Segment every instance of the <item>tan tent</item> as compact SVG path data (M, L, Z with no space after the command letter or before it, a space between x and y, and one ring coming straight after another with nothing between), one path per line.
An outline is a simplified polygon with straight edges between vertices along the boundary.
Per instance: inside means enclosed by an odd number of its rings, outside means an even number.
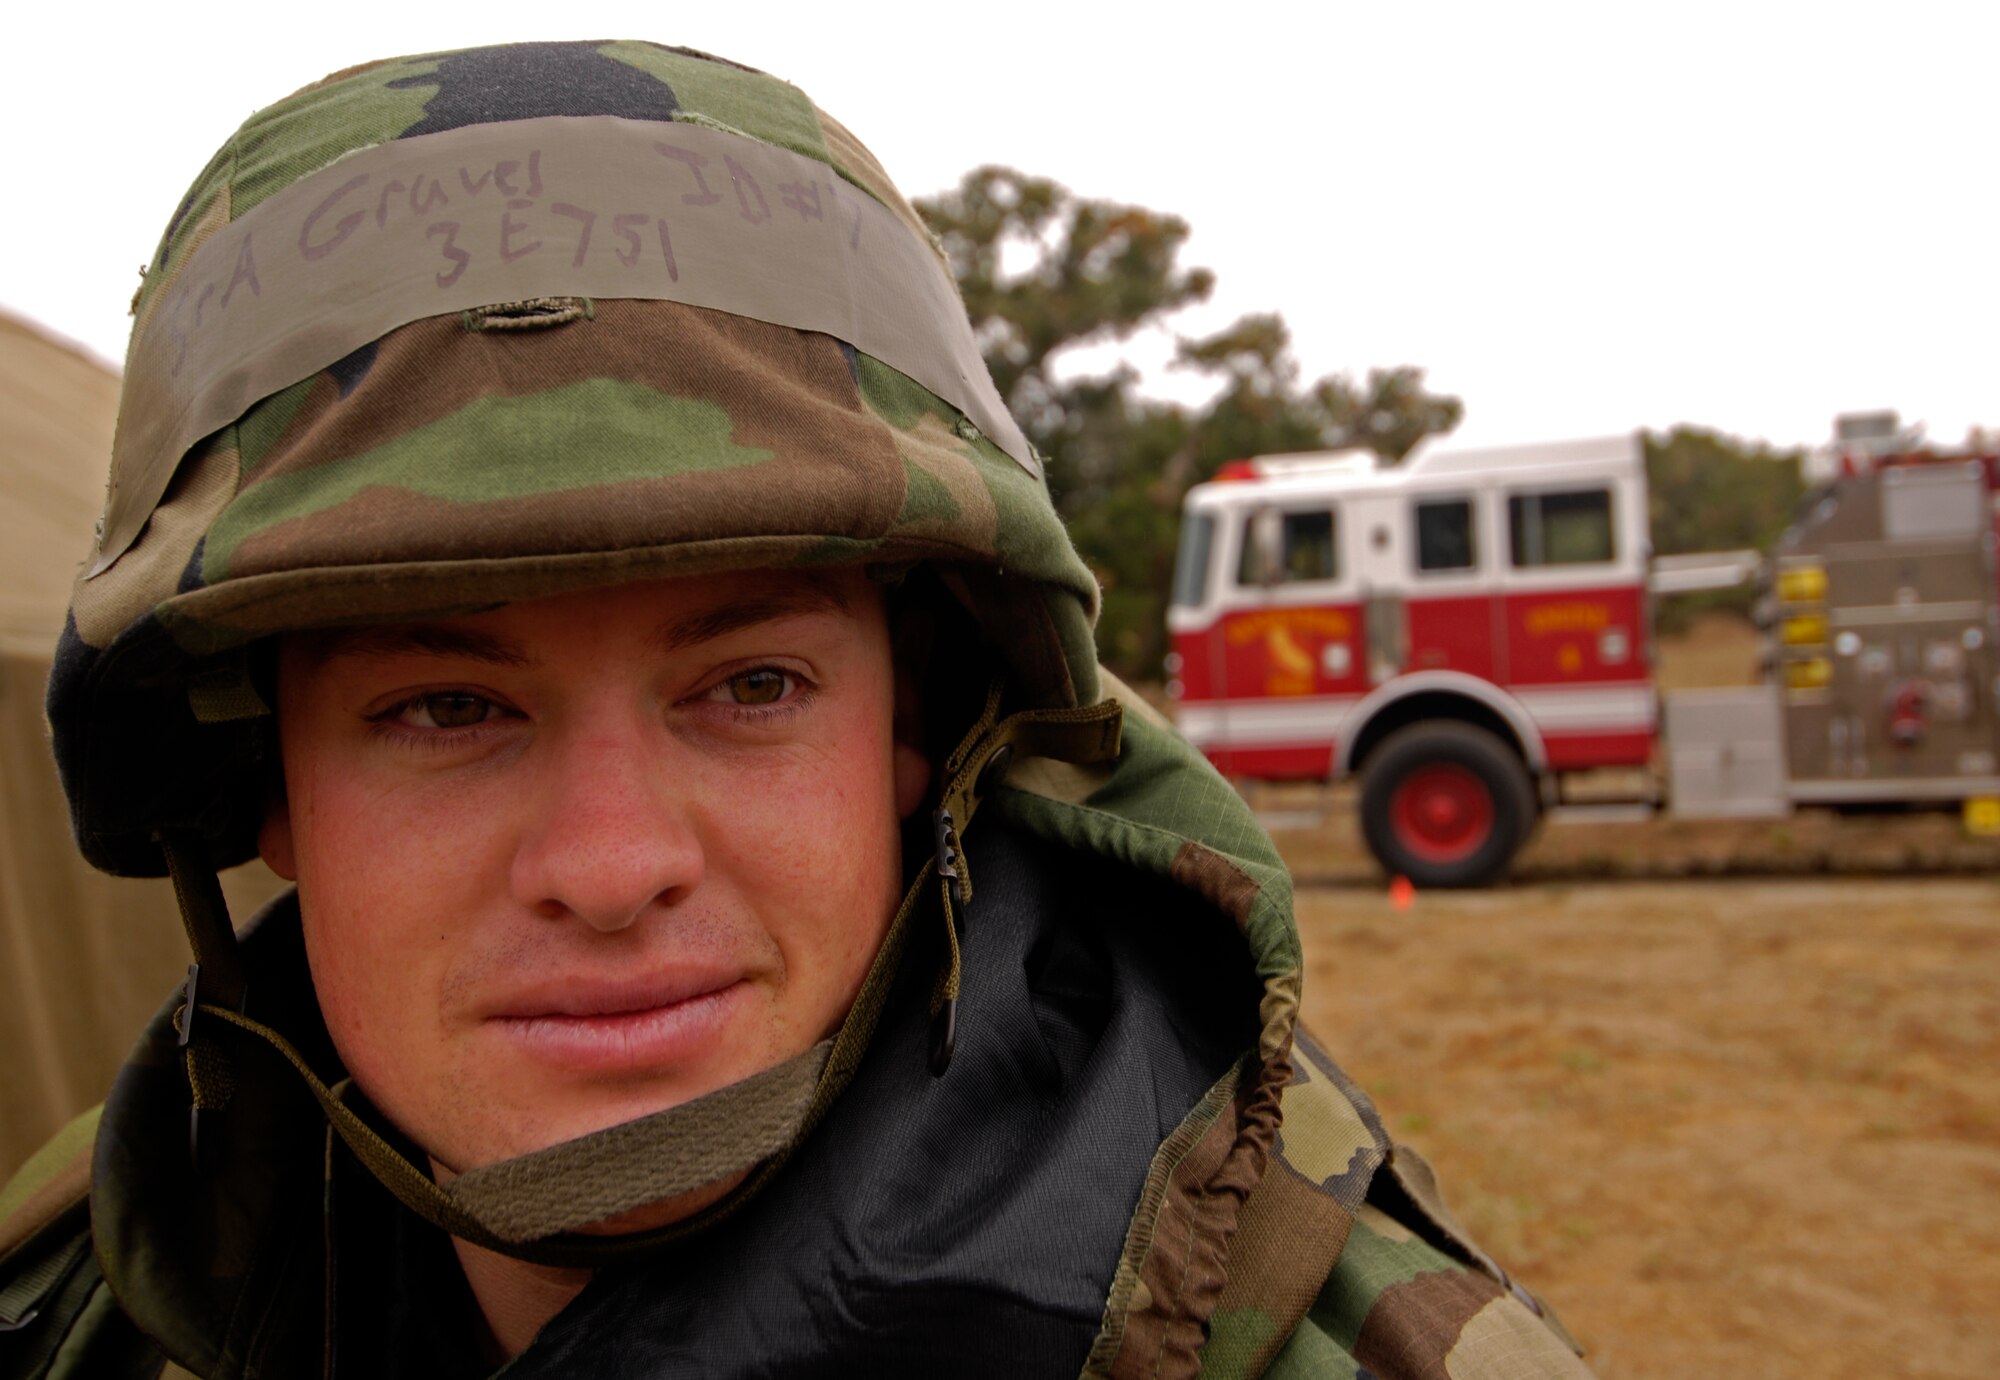
M19 318L0 313L0 564L0 888L0 1179L5 1179L54 1129L101 1098L135 1035L185 972L187 949L166 882L111 879L91 870L75 853L48 743L42 700L52 649L62 627L71 579L85 553L103 497L119 388L114 370ZM275 879L258 866L231 874L225 881L238 915L275 889Z

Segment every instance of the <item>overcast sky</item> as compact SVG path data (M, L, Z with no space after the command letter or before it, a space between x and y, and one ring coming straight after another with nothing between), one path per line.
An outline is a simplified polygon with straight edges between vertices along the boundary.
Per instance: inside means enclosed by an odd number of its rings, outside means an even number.
M1307 375L1413 363L1467 405L1457 442L1499 444L1697 423L1786 445L1823 441L1836 411L1891 406L1953 443L1974 423L2000 424L2000 296L1993 91L2000 53L2000 5L1415 3L1198 6L1196 23L1163 6L1019 3L995 5L661 4L281 5L169 7L144 24L113 20L100 5L44 3L8 22L9 76L0 86L9 201L0 238L0 303L115 360L123 357L127 302L167 216L207 157L246 114L331 70L373 57L519 39L640 37L704 48L788 77L861 136L911 196L942 189L980 162L1007 163L1094 195L1178 213L1194 227L1185 259L1218 273L1215 298L1173 322L1183 335L1215 330L1246 310L1282 311ZM1129 347L1153 367L1169 353L1165 338ZM1162 392L1188 387L1153 368Z

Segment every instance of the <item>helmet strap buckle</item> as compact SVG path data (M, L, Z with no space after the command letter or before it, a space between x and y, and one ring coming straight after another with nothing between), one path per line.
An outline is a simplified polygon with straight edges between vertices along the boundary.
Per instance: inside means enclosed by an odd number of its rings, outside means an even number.
M206 1033L197 1039L194 1028L195 1014L202 1003L242 1012L246 994L241 958L226 902L205 845L197 832L164 830L158 836L193 953L178 1019L177 1045L182 1052L190 1089L188 1136L190 1160L198 1172L202 1166L202 1113L221 1111L233 1092L233 1076L226 1054Z

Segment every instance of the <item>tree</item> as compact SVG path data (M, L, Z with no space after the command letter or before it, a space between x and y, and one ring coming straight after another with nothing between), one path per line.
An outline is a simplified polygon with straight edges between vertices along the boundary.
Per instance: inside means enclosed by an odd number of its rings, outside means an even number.
M1370 370L1362 387L1341 375L1324 376L1307 388L1300 388L1288 330L1279 314L1249 314L1213 337L1180 341L1176 364L1219 376L1226 386L1201 417L1204 448L1211 458L1204 475L1228 459L1296 450L1364 448L1390 463L1400 462L1424 437L1451 431L1463 415L1458 398L1427 393L1422 389L1423 370L1409 366Z
M1653 550L1660 555L1753 548L1767 553L1793 516L1804 493L1800 450L1779 451L1762 444L1748 445L1713 430L1683 425L1663 434L1646 433L1644 447L1650 495L1650 522ZM1662 631L1680 631L1698 611L1723 608L1748 615L1755 593L1746 587L1678 596L1661 603L1657 621Z
M1077 198L1054 182L987 165L966 174L955 191L916 204L944 248L996 387L1032 436L1036 427L1058 424L1063 401L1048 375L1050 356L1067 347L1126 337L1156 317L1207 298L1215 278L1207 269L1182 270L1176 260L1190 228L1181 219L1130 206ZM1027 269L1013 272L1007 260L1031 255Z
M1454 429L1463 416L1463 405L1457 397L1430 394L1422 388L1424 371L1409 365L1385 369L1369 369L1364 387L1358 391L1343 377L1324 379L1314 388L1319 401L1347 439L1341 444L1367 447L1389 462L1400 463L1420 441L1431 435L1443 435Z
M1768 551L1790 521L1804 492L1800 450L1780 451L1763 444L1749 445L1712 430L1683 425L1663 434L1646 433L1644 447L1650 495L1650 521L1654 551L1661 555L1748 548Z
M954 190L915 203L942 243L994 382L1031 441L1046 456L1053 499L1106 592L1098 632L1100 655L1121 675L1155 676L1164 648L1164 614L1178 532L1180 504L1187 489L1231 459L1291 451L1366 446L1390 461L1401 460L1422 437L1451 430L1463 412L1458 399L1425 393L1419 368L1372 369L1361 386L1337 374L1302 386L1287 327L1277 313L1248 314L1213 336L1178 342L1175 365L1214 378L1219 390L1208 404L1192 409L1142 396L1137 373L1123 363L1097 377L1064 378L1061 356L1075 347L1123 339L1210 295L1215 275L1178 262L1190 227L1178 217L1118 203L1080 198L1052 181L989 165L968 173Z

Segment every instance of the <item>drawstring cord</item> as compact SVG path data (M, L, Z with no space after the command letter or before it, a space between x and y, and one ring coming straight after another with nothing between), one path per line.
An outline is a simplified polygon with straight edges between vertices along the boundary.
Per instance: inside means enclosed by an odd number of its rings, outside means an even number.
M940 910L944 925L944 964L932 994L929 1066L934 1077L947 1072L955 1051L958 1032L957 1009L962 986L963 944L974 886L961 839L980 803L1000 785L1016 756L1049 757L1081 766L1109 760L1118 753L1122 723L1122 708L1114 699L1076 708L1021 711L1001 720L998 715L1004 687L997 681L990 687L982 713L945 762L948 783L933 814L934 855L931 862L940 884Z

